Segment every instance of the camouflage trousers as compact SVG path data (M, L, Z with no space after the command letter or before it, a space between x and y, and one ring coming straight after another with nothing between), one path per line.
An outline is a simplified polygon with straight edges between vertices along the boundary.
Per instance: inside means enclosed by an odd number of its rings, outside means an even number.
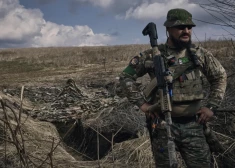
M177 150L178 151L179 151L184 161L187 166L187 168L210 168L211 156L210 150L205 138L203 131L203 125L199 124L198 123L193 121L185 124L173 123L171 128L172 134L175 138L175 142ZM157 135L153 136L151 144L156 165L157 168L165 168L169 167L169 160L167 142L167 134L166 129L157 128Z

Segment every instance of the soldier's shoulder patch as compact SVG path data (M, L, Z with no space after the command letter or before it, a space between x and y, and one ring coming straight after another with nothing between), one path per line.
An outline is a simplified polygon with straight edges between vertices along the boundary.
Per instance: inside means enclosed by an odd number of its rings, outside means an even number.
M134 66L139 64L139 56L136 56L132 58L129 64Z

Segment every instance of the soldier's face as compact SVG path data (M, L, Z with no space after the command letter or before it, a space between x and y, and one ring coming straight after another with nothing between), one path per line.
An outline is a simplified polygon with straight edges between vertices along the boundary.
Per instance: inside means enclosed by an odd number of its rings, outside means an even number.
M182 48L186 48L187 46L191 44L191 40L192 26L186 26L182 25L180 26L179 26L167 28L171 42L175 45L174 46Z

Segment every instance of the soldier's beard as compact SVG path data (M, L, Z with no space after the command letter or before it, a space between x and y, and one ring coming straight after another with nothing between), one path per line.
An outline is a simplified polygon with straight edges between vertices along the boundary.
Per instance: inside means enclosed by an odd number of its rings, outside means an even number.
M180 35L178 39L177 39L170 35L169 38L170 38L172 42L175 47L181 50L181 49L190 48L191 44L192 44L191 37L190 35L186 34L187 35L189 36L189 41L186 42L181 40L180 37L185 35L185 34L181 34L183 35Z

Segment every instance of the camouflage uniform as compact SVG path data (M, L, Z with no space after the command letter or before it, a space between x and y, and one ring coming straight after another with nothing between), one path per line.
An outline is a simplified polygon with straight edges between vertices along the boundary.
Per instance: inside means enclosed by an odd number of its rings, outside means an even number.
M203 131L203 125L196 122L196 112L201 108L201 101L204 97L203 92L203 85L202 74L204 74L210 84L210 94L209 94L207 107L219 107L221 101L224 95L226 87L226 81L227 77L224 69L216 58L209 52L205 48L193 46L190 48L181 50L166 45L159 45L158 47L165 62L169 69L173 74L174 79L173 82L172 110L172 119L173 123L171 128L172 134L175 138L175 143L185 162L188 167L197 168L201 167L206 168L210 168L210 150L205 138ZM132 58L129 64L120 75L120 82L122 87L121 91L129 100L131 102L139 107L145 103L156 104L159 100L156 87L151 87L144 95L139 89L136 80L146 74L149 74L151 80L150 84L155 79L153 59L154 53L153 49L149 49ZM153 135L151 140L154 157L156 163L156 167L161 168L169 167L169 159L168 155L166 130L159 125L157 128L157 134ZM173 9L168 12L167 20L164 25L168 27L179 25L187 25L196 26L192 21L192 15L183 9ZM196 67L192 60L192 55L197 56L200 65ZM169 62L174 61L174 66ZM163 118L163 114L159 116ZM187 68L181 68L185 66Z

